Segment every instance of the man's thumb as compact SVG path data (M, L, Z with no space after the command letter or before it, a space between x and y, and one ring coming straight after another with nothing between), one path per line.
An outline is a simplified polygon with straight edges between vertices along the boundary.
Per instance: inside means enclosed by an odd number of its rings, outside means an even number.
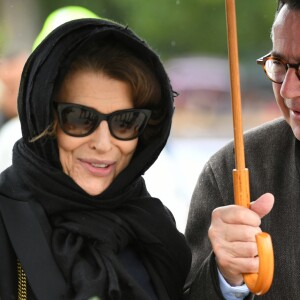
M274 196L270 193L266 193L261 196L255 201L251 202L251 204L250 209L255 212L262 218L270 212L273 206L274 202Z

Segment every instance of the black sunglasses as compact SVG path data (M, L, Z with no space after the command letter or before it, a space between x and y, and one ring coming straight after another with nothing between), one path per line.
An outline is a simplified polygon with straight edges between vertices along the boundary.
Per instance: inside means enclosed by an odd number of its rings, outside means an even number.
M59 124L62 130L68 135L75 137L84 137L90 135L99 125L101 121L107 121L111 135L117 139L125 141L134 139L140 136L145 128L151 115L151 111L146 109L129 109L121 110L108 114L103 114L89 107L77 104L70 103L54 102L54 106L57 112Z

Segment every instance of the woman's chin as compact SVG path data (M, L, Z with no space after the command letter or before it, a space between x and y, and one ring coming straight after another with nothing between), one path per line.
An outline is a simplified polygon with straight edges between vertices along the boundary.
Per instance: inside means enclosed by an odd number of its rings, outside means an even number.
M77 182L78 185L88 194L92 196L96 196L100 194L106 190L110 184L110 183L98 182L100 181L99 178L96 182L92 180L89 180L89 182Z

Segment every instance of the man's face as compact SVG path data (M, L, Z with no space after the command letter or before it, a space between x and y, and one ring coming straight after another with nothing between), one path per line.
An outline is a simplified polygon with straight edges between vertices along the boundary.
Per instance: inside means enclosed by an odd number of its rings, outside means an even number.
M288 63L295 64L300 62L300 10L292 10L288 9L287 5L284 5L275 20L272 31L273 45L272 55L282 59ZM286 76L282 84L273 83L273 89L277 103L285 119L291 127L296 138L300 141L300 81L296 75L295 69L289 68L286 74Z

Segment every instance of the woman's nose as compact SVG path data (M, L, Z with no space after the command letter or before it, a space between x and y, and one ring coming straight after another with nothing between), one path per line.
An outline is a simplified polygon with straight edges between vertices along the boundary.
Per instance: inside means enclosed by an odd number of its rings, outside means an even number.
M90 139L90 146L95 149L101 151L106 152L111 150L112 145L111 140L112 140L112 136L111 136L107 121L101 121L101 122L94 132L91 134Z

